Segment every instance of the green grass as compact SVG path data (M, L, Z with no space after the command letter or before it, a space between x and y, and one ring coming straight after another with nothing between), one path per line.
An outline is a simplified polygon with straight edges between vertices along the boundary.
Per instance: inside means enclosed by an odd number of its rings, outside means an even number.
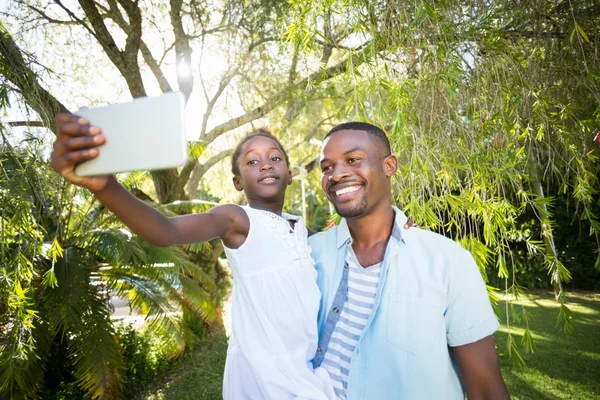
M526 367L517 367L507 356L507 328L504 323L495 336L504 376L513 400L561 400L565 399L580 400L600 399L600 294L576 292L569 295L571 308L576 318L576 326L571 334L564 333L557 325L558 306L550 292L533 292L522 300L522 304L530 314L530 326L533 332L535 353L522 352L526 363ZM139 397L154 400L183 399L221 399L221 387L227 344L227 339L223 330L218 330L210 335L202 345L185 355L167 374L156 381L148 391ZM520 343L524 323L511 323L511 331L515 339ZM504 310L504 303L500 302L500 311ZM501 321L505 320L503 315Z
M600 399L600 294L574 292L569 294L569 306L577 320L574 330L569 334L563 332L556 322L559 308L551 293L543 292L531 292L526 299L522 299L522 304L530 314L529 324L533 334L535 351L531 353L522 352L526 366L517 368L509 358L507 352L507 337L508 331L504 315L501 320L503 324L495 337L504 377L513 399L528 400L564 399L581 400ZM523 333L524 322L511 324L510 332L519 344ZM503 311L505 303L501 301L499 310Z
M139 399L158 400L174 400L221 399L222 382L227 346L227 339L224 329L222 328L209 333L202 344L187 353L178 361L174 367L161 377L144 393L140 394Z

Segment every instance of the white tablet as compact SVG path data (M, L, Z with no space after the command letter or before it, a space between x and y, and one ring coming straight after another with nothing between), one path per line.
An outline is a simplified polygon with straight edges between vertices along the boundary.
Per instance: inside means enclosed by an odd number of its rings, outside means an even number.
M181 92L170 92L157 97L140 98L121 104L78 110L75 114L89 120L91 124L101 128L107 142L98 148L100 154L94 159L79 164L75 169L77 176L91 176L138 170L153 170L173 168L184 165L188 157L186 134L184 119L185 98Z

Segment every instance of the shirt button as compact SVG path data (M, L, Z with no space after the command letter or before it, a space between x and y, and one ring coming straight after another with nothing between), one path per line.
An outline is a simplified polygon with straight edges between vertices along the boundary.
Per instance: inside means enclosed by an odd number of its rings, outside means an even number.
M317 354L321 355L323 352L321 348L319 347L317 350Z
M346 262L344 266L345 269L348 269L348 263Z
M339 308L335 307L334 307L332 311L336 314L340 313L339 312Z

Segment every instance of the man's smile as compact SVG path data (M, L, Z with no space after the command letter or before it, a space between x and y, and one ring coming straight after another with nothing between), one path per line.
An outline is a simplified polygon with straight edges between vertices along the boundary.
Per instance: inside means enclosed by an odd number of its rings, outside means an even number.
M354 192L358 190L363 186L361 185L352 185L354 186L350 186L337 190L334 192L336 196L340 196L340 195L349 193Z
M335 185L329 190L333 198L338 201L348 199L354 196L354 194L364 187L364 184L347 184Z

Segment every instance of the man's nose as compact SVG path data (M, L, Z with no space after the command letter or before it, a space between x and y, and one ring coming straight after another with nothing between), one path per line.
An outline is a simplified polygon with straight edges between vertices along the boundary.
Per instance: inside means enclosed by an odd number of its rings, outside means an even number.
M333 170L330 176L329 175L329 180L336 182L338 182L346 178L350 175L350 173L348 169L341 165L337 165L339 166L334 166Z

